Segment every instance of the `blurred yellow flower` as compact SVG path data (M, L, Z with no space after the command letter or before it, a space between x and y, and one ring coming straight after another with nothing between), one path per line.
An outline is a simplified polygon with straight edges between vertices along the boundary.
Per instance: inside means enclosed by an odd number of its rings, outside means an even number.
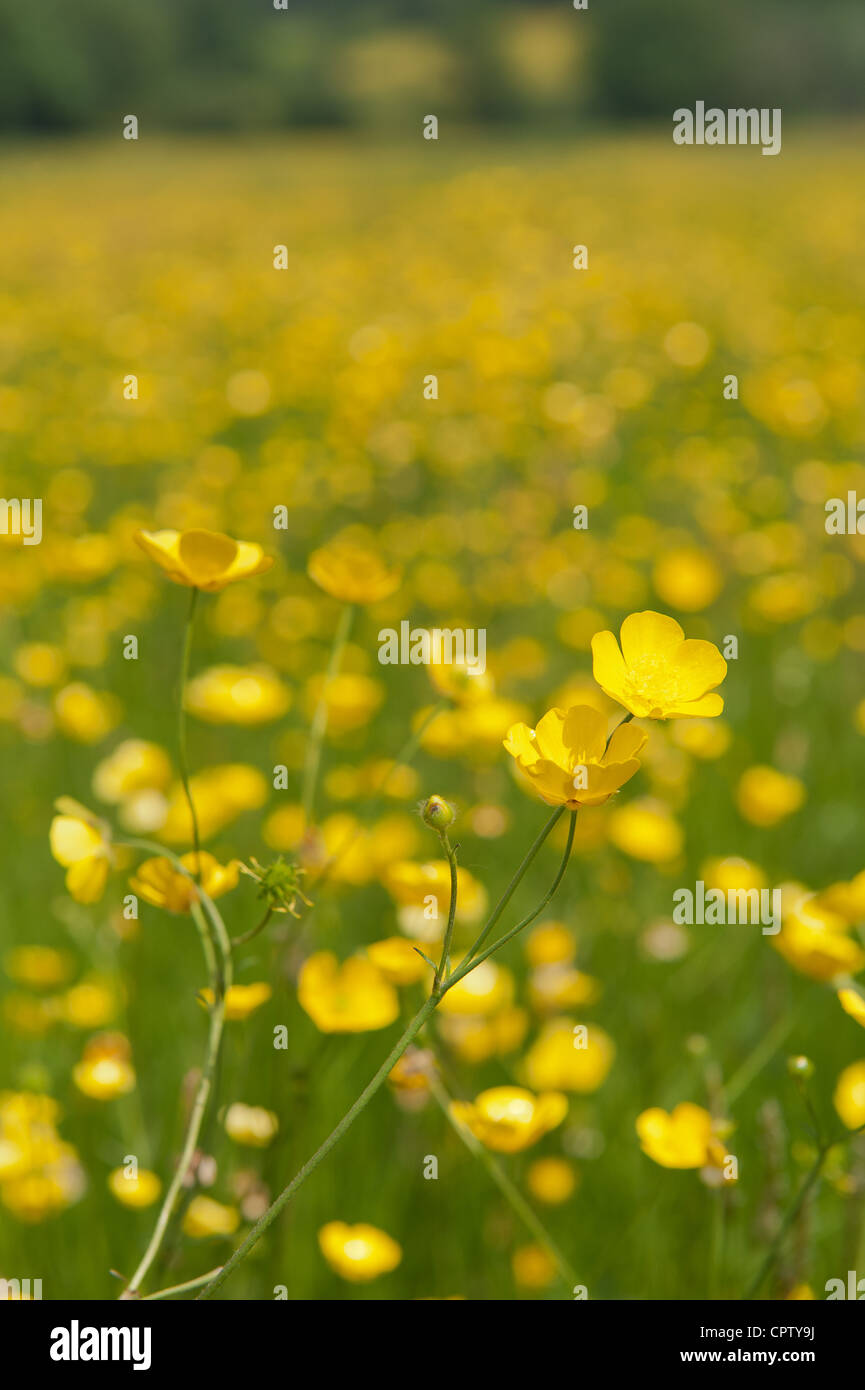
M536 1089L550 1088L584 1094L594 1092L604 1083L614 1060L615 1048L611 1038L600 1028L594 1025L575 1025L571 1019L564 1017L547 1022L526 1055L524 1066L525 1079L529 1085Z
M38 688L47 687L59 683L63 676L66 664L62 651L58 647L42 642L24 643L14 651L13 658L13 666L17 675L28 684Z
M846 987L838 990L837 995L838 1000L845 1012L853 1018L856 1022L865 1028L865 996L858 988Z
M403 937L391 937L367 946L366 951L373 964L388 981L396 986L413 984L422 981L429 973L429 967L411 941Z
M567 1097L560 1092L545 1092L539 1095L515 1086L500 1086L482 1092L474 1102L451 1101L450 1113L457 1122L466 1126L484 1146L497 1152L508 1153L521 1152L535 1143L564 1120L568 1107Z
M212 667L192 679L187 685L185 703L186 708L198 717L212 723L230 723L240 725L255 725L279 718L290 706L290 693L276 673L266 666L254 666L244 667L221 665Z
M663 804L648 798L642 798L613 809L608 824L609 839L621 850L633 858L650 863L663 864L676 858L682 850L683 836L681 827Z
M829 981L840 975L855 974L865 966L865 950L849 933L849 928L845 920L825 907L818 898L805 896L798 901L793 908L784 913L781 931L770 938L772 946L796 969L815 980Z
M96 976L80 981L58 999L58 1012L63 1021L74 1027L86 1030L104 1027L115 1019L118 1006L118 991L111 983Z
M737 805L743 817L752 824L762 827L772 827L799 809L805 798L805 785L796 777L786 775L769 766L757 765L746 770L739 781L736 794Z
M322 1032L361 1032L372 1031L389 1026L399 1015L399 998L394 988L371 961L361 956L353 956L341 964L331 951L316 952L305 961L298 978L298 1002Z
M525 953L531 965L537 967L570 963L576 954L576 942L573 934L567 926L560 922L551 920L540 923L530 931L525 942Z
M34 988L51 988L65 983L74 971L74 961L69 953L45 946L33 945L15 948L4 956L3 963L6 974L18 983Z
M235 1207L226 1205L202 1194L197 1194L191 1201L184 1216L182 1226L184 1233L193 1238L202 1238L216 1236L226 1237L232 1235L237 1229L240 1223L240 1215Z
M541 1289L549 1287L557 1278L557 1268L550 1254L538 1244L528 1244L514 1250L511 1260L512 1270L516 1284L526 1289Z
M576 1189L577 1183L577 1175L573 1165L565 1159L556 1157L536 1159L531 1165L527 1173L526 1180L529 1191L538 1200L549 1205L558 1205L567 1201Z
M92 779L93 792L98 799L110 804L117 804L134 793L143 790L165 790L171 781L172 771L170 759L159 745L139 739L124 740L96 766Z
M201 839L206 839L219 832L245 811L259 809L267 800L268 782L259 768L245 764L227 764L213 767L192 775L189 782ZM160 837L170 844L189 844L193 839L193 828L187 800L182 786L179 782L172 789L166 817L160 829Z
M249 1106L236 1101L228 1107L223 1120L224 1127L230 1138L239 1144L251 1147L264 1148L271 1143L279 1128L279 1120L275 1113L262 1107Z
M163 530L157 532L137 531L134 538L140 548L164 570L173 582L209 592L221 591L229 583L265 572L271 568L274 559L265 555L258 544L237 541L223 534L199 529L183 531Z
M453 1014L475 1017L487 1017L507 1007L513 999L514 989L513 976L507 968L488 957L444 993L437 1011L443 1015ZM461 964L463 957L457 953L451 960L454 970Z
M75 682L64 687L55 695L54 708L58 726L63 733L79 742L90 744L101 741L116 727L121 717L121 706L119 700L111 694L94 690L83 682Z
M150 904L176 914L186 914L198 899L196 883L177 869L168 857L155 857L143 861L129 881L133 892ZM241 861L233 860L223 867L208 851L201 851L199 855L191 852L179 857L179 861L191 876L198 874L201 888L211 899L223 896L237 885Z
M504 746L531 780L540 797L549 805L564 805L573 811L582 806L596 806L606 801L639 770L640 764L635 756L645 744L647 735L629 723L614 730L607 748L607 720L590 706L575 706L567 711L553 709L543 716L534 730L518 723L509 730Z
M649 610L629 615L621 625L621 651L612 632L604 631L595 635L592 640L594 678L604 691L636 716L657 719L717 716L723 711L722 696L709 693L725 679L727 666L717 647L705 640L685 639L681 626L671 617Z
M50 849L55 860L67 870L65 881L67 890L76 901L85 904L97 902L103 893L111 861L111 852L107 826L69 797L57 800L56 807L61 813L52 819L49 834Z
M319 1245L326 1260L335 1273L349 1282L364 1283L390 1272L400 1264L403 1250L388 1234L372 1225L362 1224L351 1226L339 1221L332 1221L322 1227L318 1234Z
M690 1103L680 1103L670 1114L658 1107L648 1109L640 1114L636 1121L636 1128L643 1151L655 1162L664 1167L680 1169L700 1168L712 1164L716 1166L723 1162L724 1152L715 1135L715 1125L711 1114L701 1107Z
M108 1187L114 1197L123 1205L133 1209L144 1209L154 1204L160 1196L162 1185L161 1181L156 1174L146 1169L140 1169L135 1176L127 1174L124 1168L115 1168L108 1176Z
M73 1081L80 1091L91 1099L110 1100L134 1090L136 1083L136 1075L130 1060L130 1050L128 1042L121 1034L101 1034L92 1039L85 1047L82 1059L74 1067L72 1073Z
M366 540L357 538L350 532L344 532L310 555L307 567L308 574L318 586L333 597L352 604L372 604L389 597L398 589L402 579L402 573L399 567L387 565L379 552Z
M833 1097L835 1108L845 1126L852 1131L865 1125L865 1060L860 1060L846 1067L839 1075Z
M265 982L256 982L248 984L232 985L225 993L225 1017L227 1021L244 1021L256 1010L269 1001L272 995L272 987ZM213 990L207 987L199 992L202 1000L207 1007L212 1007L214 1000Z

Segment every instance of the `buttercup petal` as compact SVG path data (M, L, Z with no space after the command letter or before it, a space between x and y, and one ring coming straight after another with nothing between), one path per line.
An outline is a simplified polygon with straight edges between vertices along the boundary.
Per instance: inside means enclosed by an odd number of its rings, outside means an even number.
M626 667L631 665L648 655L666 659L672 658L677 648L684 640L684 632L679 623L672 617L650 610L627 616L621 626L620 635L622 653Z

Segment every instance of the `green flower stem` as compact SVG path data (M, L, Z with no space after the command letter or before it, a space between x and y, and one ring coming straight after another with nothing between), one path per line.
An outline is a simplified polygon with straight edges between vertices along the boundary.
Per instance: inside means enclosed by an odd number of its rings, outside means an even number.
M235 947L243 945L255 938L269 923L273 915L273 908L269 906L259 923L248 931L236 937L232 938L232 946Z
M624 717L613 729L610 733L606 741L605 748L605 753L609 748L612 738L617 730L633 720L635 716L632 712L628 712Z
M465 960L445 983L443 994L472 970L522 931L537 918L555 894L566 870L572 848L575 831L577 812L573 811L571 816L567 841L561 865L552 885L542 900L532 912L480 954ZM561 812L559 810L548 824L549 831ZM530 855L523 862L525 866L533 855L530 850Z
M316 789L321 759L323 740L326 732L328 716L327 694L329 685L337 673L351 627L355 610L353 604L347 604L343 609L335 633L323 686L312 720L304 770L302 799L306 828L312 824Z
M441 959L435 974L432 993L438 997L443 982L450 974L450 952L456 914L458 883L456 852L457 847L452 847L446 831L440 831L439 837L448 861L450 872L450 899L448 920L444 937Z
M472 960L500 918L523 876L525 871L560 818L566 808L562 806L556 809L543 828L515 873L493 912L487 921L479 936L464 958L463 966Z
M411 1021L373 1078L325 1141L278 1196L216 1276L201 1290L198 1299L209 1299L234 1271L310 1175L340 1140L386 1080L391 1071L431 1016L447 988L479 964L480 960L464 964L442 986L439 993L432 993ZM575 817L573 812L566 852L553 885L535 912L502 938L502 942L508 940L537 915L549 901L563 876L572 845ZM546 827L524 858L509 888L508 897L515 890L544 840L561 814L561 807L550 819ZM497 921L505 904L501 904L494 915ZM456 895L452 893L452 906Z
M787 1210L757 1275L743 1296L745 1302L755 1299L765 1280L777 1262L785 1236L801 1210L810 1192L820 1177L827 1157L832 1145L826 1142L818 1148L816 1159L802 1183L794 1200Z
M205 1060L189 1117L181 1156L163 1202L149 1245L126 1290L128 1295L134 1295L138 1290L160 1250L193 1158L210 1098L221 1044L225 1010L224 995L215 993L210 1012L210 1022ZM216 955L210 933L199 904L194 903L190 910L198 929L211 978L215 979L218 973Z
M553 1261L560 1275L571 1291L579 1281L577 1274L545 1228L534 1210L497 1160L471 1132L452 1115L450 1108L450 1098L440 1082L432 1080L430 1084L431 1091L451 1126L474 1157L481 1163L512 1209Z
M221 1267L217 1267L205 1274L180 1284L166 1288L145 1296L141 1301L153 1301L165 1299L177 1294L191 1291L202 1286L217 1274Z
M195 877L197 882L200 878L200 838L197 817L190 789L187 744L186 713L185 702L198 591L197 587L192 587L189 607L184 632L180 676L180 687L178 703L178 757L181 780L190 813L192 827L196 869Z

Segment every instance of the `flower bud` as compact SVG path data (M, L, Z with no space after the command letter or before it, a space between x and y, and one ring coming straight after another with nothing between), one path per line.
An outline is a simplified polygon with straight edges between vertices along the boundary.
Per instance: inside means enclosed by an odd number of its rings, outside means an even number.
M809 1079L813 1076L815 1068L812 1060L803 1055L789 1057L787 1063L787 1069L790 1076L796 1078Z
M422 818L427 825L438 831L443 831L452 824L455 818L455 808L439 795L432 795L426 802L422 803L420 810Z

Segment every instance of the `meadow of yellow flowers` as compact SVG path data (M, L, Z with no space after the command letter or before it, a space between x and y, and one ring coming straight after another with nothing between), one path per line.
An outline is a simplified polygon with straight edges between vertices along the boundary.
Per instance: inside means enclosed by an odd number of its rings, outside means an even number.
M647 136L380 142L312 134L271 141L93 143L5 153L18 196L0 209L6 276L0 319L0 446L4 499L40 499L40 543L0 536L4 873L0 967L0 1278L42 1278L43 1297L287 1299L823 1298L827 1281L865 1266L865 609L855 497L865 497L865 209L850 172L862 166L861 131L843 126L786 139L783 160L675 149ZM381 634L405 625L485 634L485 662L382 663ZM697 888L720 903L773 902L773 919L683 918L676 896ZM834 498L853 508L850 534L825 525Z

